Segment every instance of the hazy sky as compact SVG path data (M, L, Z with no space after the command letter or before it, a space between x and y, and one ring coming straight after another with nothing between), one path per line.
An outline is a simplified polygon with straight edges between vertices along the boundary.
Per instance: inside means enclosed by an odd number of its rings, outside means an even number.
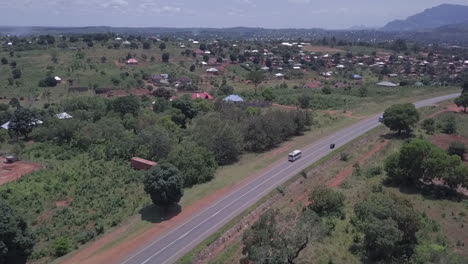
M404 18L430 7L445 3L468 4L468 0L73 0L0 0L0 25L43 26L93 26L97 25L114 26L144 27L223 27L242 26L276 28L298 27L305 28L348 28L355 25L380 26L396 18Z

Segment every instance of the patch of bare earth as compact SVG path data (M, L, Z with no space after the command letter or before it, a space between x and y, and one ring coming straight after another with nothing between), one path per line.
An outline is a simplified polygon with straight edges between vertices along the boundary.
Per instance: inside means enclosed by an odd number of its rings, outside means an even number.
M442 110L439 111L430 115L429 118L434 118L443 113L448 112L462 112L463 110L463 109L454 104L450 104Z
M19 161L9 164L5 163L5 159L4 158L0 158L0 185L2 185L9 182L18 180L20 178L25 175L33 172L42 168L42 165L23 161Z
M435 135L430 138L430 142L443 149L446 150L448 149L451 143L455 142L459 142L468 146L468 138L462 136L456 135L440 134L436 134L438 135ZM465 154L465 158L464 159L466 163L468 160L468 154Z

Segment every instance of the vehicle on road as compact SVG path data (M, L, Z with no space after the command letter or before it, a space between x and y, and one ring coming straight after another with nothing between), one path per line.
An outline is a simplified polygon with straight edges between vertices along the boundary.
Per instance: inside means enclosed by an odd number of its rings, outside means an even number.
M378 119L380 123L383 123L384 122L384 118L382 114L380 117L379 115L379 119Z
M288 154L288 160L291 162L293 162L297 160L302 157L302 152L300 150L296 150Z
M335 148L335 144L333 143L334 144L330 144L330 149L334 149Z

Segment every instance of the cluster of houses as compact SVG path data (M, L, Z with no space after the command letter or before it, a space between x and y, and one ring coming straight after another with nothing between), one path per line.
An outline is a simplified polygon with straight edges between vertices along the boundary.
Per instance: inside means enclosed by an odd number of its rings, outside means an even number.
M71 115L65 112L61 112L63 113L56 114L54 117L61 120L69 119L73 118ZM35 126L43 124L43 121L36 119L30 123L30 125ZM10 129L11 121L9 121L1 125L1 128L8 130Z
M291 42L283 42L271 47L271 43L268 43L270 49L257 47L254 49L249 49L238 52L246 58L246 64L257 61L263 71L268 71L273 72L275 78L281 79L286 77L285 69L289 70L306 71L317 71L323 78L329 78L340 72L347 72L352 80L360 80L364 77L357 73L369 70L373 72L389 79L420 79L426 77L434 77L440 75L440 73L447 74L449 79L454 79L465 72L468 72L468 60L464 60L457 57L440 54L431 54L409 55L392 54L388 52L383 52L372 55L354 54L344 51L340 53L329 54L318 52L307 51L305 47L309 45L308 43ZM215 58L222 48L219 46L217 41L209 42L211 50L202 50L198 49L194 53L200 57L207 55ZM201 60L200 65L210 67L205 69L206 73L212 75L217 75L223 73L215 65L227 62L228 58L224 58L217 63L212 63ZM189 40L189 46L199 45L199 41ZM384 86L393 86L386 82L378 84ZM238 44L231 44L234 49ZM180 47L186 47L186 45L181 43ZM269 65L266 65L266 61L269 61Z

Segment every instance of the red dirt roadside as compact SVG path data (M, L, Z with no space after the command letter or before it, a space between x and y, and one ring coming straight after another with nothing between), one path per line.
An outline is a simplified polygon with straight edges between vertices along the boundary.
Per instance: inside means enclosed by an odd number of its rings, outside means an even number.
M432 114L427 118L434 118L443 113L448 112L461 112L463 111L462 108L461 108L454 104L449 104L445 109Z
M181 213L169 220L157 224L134 237L127 239L108 249L100 250L109 243L118 239L121 234L128 230L129 226L125 225L105 235L101 238L91 243L86 247L67 258L59 261L61 263L73 264L78 263L90 264L113 263L117 263L127 257L133 252L142 247L156 237L163 235L175 226L186 221L200 211L217 201L222 197L245 184L247 182L261 174L271 167L268 167L253 175L246 178L236 185L223 188L204 198L194 204L182 209ZM276 163L282 162L281 158Z
M348 166L347 168L343 170L325 184L327 187L332 188L337 187L345 181L347 177L351 175L353 171L353 166ZM359 164L363 164L370 158L378 152L389 143L386 139L385 141L381 143L375 147L369 152L365 155L361 157L358 161Z

